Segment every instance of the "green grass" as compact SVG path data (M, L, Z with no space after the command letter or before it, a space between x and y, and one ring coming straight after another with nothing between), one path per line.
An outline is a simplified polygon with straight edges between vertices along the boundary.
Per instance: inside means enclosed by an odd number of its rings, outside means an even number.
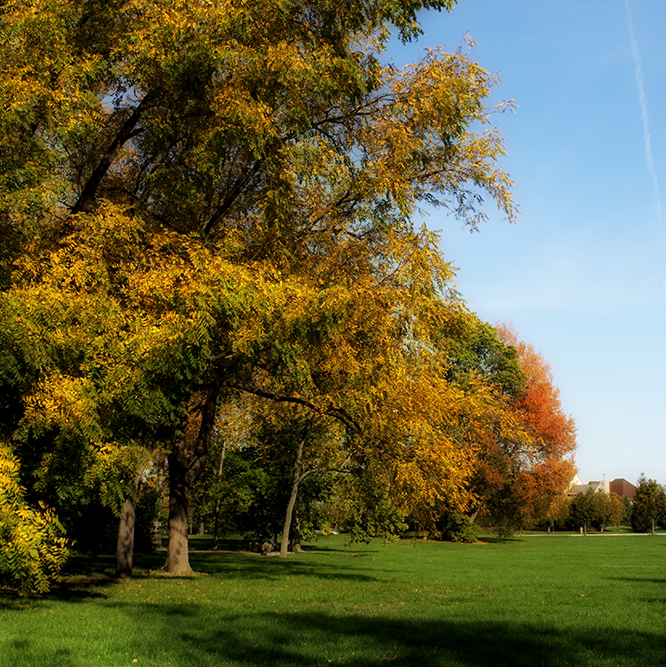
M111 559L74 559L69 567L80 572L53 594L41 599L0 598L0 665L36 667L58 665L97 666L191 666L321 665L338 664L378 666L383 664L463 666L514 665L559 667L566 665L646 666L666 665L666 540L665 536L538 536L474 545L409 542L346 546L342 537L328 537L311 546L307 553L283 559L248 554L192 552L191 563L200 575L172 578L149 573L163 563L163 555L137 558L137 578L117 583L102 573L113 565Z

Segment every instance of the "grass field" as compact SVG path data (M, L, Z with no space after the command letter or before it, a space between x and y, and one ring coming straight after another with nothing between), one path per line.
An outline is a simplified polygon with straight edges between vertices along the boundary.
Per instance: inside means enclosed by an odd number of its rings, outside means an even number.
M75 558L69 568L76 571L56 593L41 599L0 598L0 665L33 667L67 665L108 667L306 665L346 664L375 666L387 664L461 666L500 665L580 666L584 665L641 666L666 665L666 536L538 536L474 545L408 542L346 546L341 536L325 538L310 546L307 553L285 559L238 553L192 552L191 563L200 574L190 577L169 578L149 573L161 565L165 556L137 557L137 578L117 583L103 573L112 569L112 560ZM193 539L193 548L207 544Z

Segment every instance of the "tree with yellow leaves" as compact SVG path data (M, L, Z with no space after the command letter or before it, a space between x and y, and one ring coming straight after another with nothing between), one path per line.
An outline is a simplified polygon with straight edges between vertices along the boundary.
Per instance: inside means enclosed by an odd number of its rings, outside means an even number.
M504 149L484 104L494 78L462 54L430 51L422 61L401 71L380 59L392 25L405 40L419 35L418 9L452 9L453 0L347 2L131 0L11 0L4 5L0 25L3 86L0 92L0 228L7 241L0 257L2 353L0 375L5 401L2 430L20 457L31 451L27 473L62 502L76 480L72 473L90 466L106 446L137 446L148 452L158 444L167 449L170 481L170 536L166 570L187 572L187 514L190 489L207 455L220 400L228 390L256 392L337 418L347 426L367 424L375 469L392 469L403 497L464 496L466 457L442 426L469 409L432 369L430 336L447 316L446 286L450 273L429 235L413 231L410 219L420 203L442 204L473 227L483 218L480 196L487 193L510 219L515 215L508 177L496 164ZM419 402L410 417L402 399L415 389L453 409L432 415ZM445 477L429 473L428 456L443 466Z

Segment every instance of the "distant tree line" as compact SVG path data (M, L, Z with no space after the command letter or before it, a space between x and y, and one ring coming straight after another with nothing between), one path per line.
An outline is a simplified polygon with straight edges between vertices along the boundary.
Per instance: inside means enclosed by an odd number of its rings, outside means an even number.
M638 481L635 497L631 500L626 496L621 497L614 493L607 493L600 489L589 489L562 504L562 511L557 521L559 528L568 528L579 527L585 534L591 527L602 532L610 527L622 525L629 526L636 532L654 532L658 527L666 528L666 493L664 487L653 480L641 475Z

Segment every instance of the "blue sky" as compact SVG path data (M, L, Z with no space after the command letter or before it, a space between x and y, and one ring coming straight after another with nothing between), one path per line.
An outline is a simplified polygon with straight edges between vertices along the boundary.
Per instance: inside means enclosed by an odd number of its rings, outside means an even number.
M485 208L491 220L473 235L439 210L427 218L428 228L442 230L441 243L446 258L458 267L458 285L470 309L489 322L511 322L521 337L536 347L550 363L565 411L576 419L578 434L577 466L584 480L623 477L635 483L641 472L666 484L666 219L666 76L666 3L662 0L560 0L554 3L525 0L462 0L451 13L426 12L421 16L426 35L406 47L392 45L388 55L398 65L417 60L428 46L458 49L466 33L478 44L469 56L501 79L490 102L513 99L518 105L516 113L496 116L496 124L505 137L507 155L502 164L516 182L514 193L522 213L517 225L509 225L488 203Z

